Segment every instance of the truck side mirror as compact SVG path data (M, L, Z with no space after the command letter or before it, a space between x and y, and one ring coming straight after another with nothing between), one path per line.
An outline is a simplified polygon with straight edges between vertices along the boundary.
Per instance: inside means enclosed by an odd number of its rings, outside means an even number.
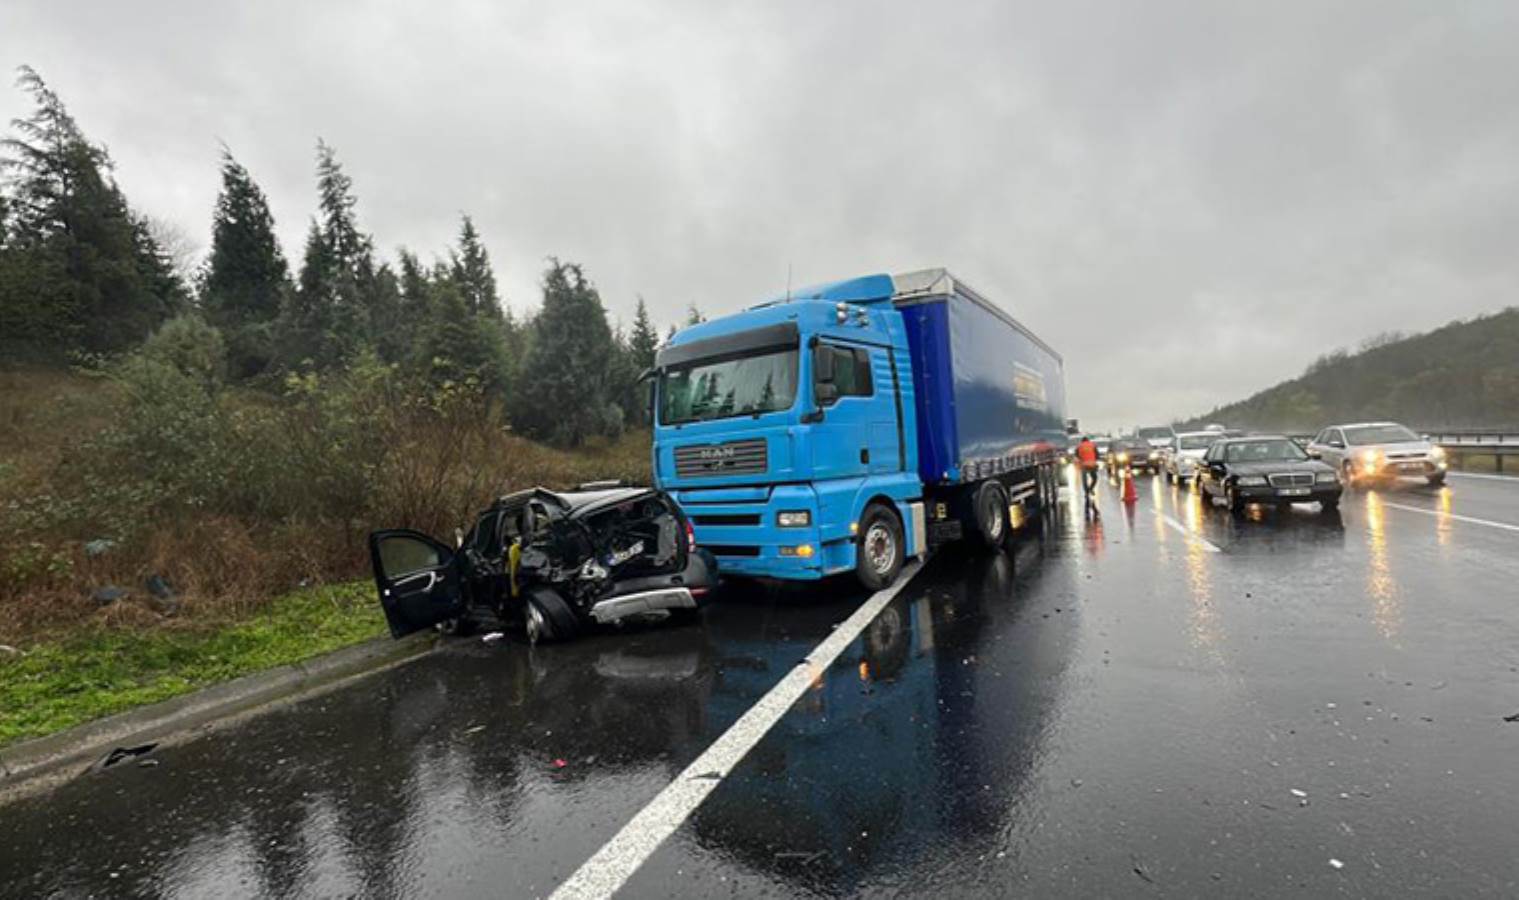
M814 393L816 401L819 406L824 406L829 405L837 401L840 395L838 386L830 382L823 382L815 385Z

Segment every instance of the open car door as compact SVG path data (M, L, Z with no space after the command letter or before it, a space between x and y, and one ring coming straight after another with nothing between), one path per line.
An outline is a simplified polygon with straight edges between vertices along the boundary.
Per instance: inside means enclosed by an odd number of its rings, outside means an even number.
M459 616L464 612L463 595L454 550L426 535L411 530L387 530L370 533L368 540L373 569L381 603L393 637L398 638Z

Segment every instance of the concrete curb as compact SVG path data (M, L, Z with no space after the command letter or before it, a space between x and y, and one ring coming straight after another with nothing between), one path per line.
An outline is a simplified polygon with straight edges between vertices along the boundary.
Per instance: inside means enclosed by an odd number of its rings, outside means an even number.
M67 730L0 749L0 805L47 788L76 775L114 747L179 741L231 723L278 702L292 702L363 676L410 661L434 650L438 636L429 630L400 640L381 638L301 661L244 676L161 702L115 714Z

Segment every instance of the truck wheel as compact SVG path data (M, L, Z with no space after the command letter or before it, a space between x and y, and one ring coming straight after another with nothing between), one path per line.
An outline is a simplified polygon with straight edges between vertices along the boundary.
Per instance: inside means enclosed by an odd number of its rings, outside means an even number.
M974 504L976 526L986 546L995 549L1000 547L1006 539L1009 532L1007 496L1001 485L994 481L987 481L978 489Z
M549 588L539 587L530 590L526 598L524 614L527 637L531 643L550 642L569 640L579 631L579 625L573 612L557 592Z
M863 514L857 548L856 575L861 584L872 592L884 589L894 582L903 565L905 548L902 526L894 513L880 504L870 504Z

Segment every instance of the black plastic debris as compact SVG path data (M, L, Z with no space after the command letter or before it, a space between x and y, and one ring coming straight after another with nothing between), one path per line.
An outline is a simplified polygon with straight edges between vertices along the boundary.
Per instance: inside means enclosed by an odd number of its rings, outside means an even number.
M92 767L94 771L100 771L114 767L126 761L140 759L151 753L157 746L156 742L127 748L119 747L113 749Z
M91 593L91 598L98 606L103 607L109 606L130 596L130 591L114 585L108 585L96 589Z
M176 593L163 576L155 574L145 579L144 586L149 593L148 602L152 609L161 615L168 616L174 615L179 610L179 604Z
M1519 723L1519 712L1504 717L1503 721L1507 723Z

